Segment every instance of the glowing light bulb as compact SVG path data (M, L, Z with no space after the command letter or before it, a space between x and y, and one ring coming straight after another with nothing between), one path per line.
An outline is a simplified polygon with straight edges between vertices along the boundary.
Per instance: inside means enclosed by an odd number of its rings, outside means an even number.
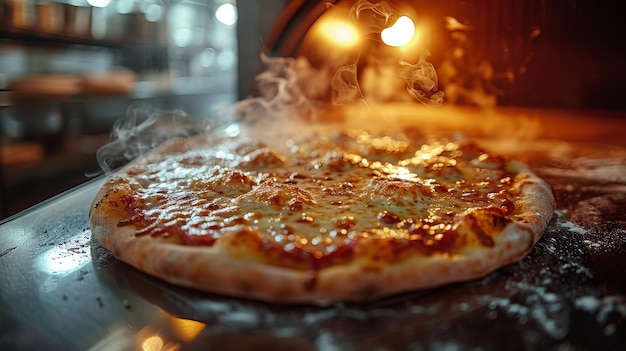
M401 16L391 27L386 28L381 31L381 38L384 43L390 46L397 47L403 46L408 43L413 39L415 32L415 24L409 17L405 16Z
M230 26L230 25L234 25L237 21L238 17L237 8L233 5L229 3L222 4L216 9L215 14L216 19L223 24Z
M353 27L344 25L337 24L334 29L335 40L340 43L348 46L353 44L358 40L358 35L356 31Z
M359 41L359 34L356 28L349 23L343 21L335 20L331 20L327 21L324 21L321 25L320 31L325 34L323 35L332 42L341 46L348 47L356 45Z

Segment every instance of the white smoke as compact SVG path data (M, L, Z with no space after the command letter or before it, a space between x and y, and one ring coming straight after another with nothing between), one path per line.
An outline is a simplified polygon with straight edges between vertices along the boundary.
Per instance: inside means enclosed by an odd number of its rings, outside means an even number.
M428 105L439 105L443 103L444 93L443 91L439 90L437 73L433 65L425 60L429 53L424 52L417 63L413 64L406 62L400 62L401 68L399 75L407 84L407 90L410 96L411 96L421 103Z
M404 100L413 99L423 104L437 105L443 102L443 93L438 88L437 73L433 65L426 61L429 53L425 50L416 63L407 62L395 57L365 63L357 61L346 65L337 65L333 62L315 68L305 57L272 57L262 54L260 59L265 69L255 77L257 95L242 100L233 105L231 110L214 123L236 120L248 124L254 124L263 121L284 125L294 122L317 120L321 110L330 105L349 105L378 99L376 94L364 94L361 69L368 64L383 67L392 85L380 85L387 97ZM132 106L125 117L114 125L110 141L96 152L98 161L105 172L110 172L173 137L190 135L207 130L207 121L198 121L191 118L182 111L156 111L144 106ZM350 10L346 19L361 27L369 39L380 45L380 32L395 22L399 16L398 12L385 2L372 3L364 0L359 0Z
M332 93L331 100L334 105L353 104L360 100L364 100L364 95L361 89L357 73L357 64L350 64L339 67L336 71L331 81Z
M128 111L125 118L117 121L112 128L110 141L99 149L96 154L97 159L102 170L108 173L124 165L138 156L158 146L165 141L175 137L187 137L207 129L204 122L194 120L181 110L167 111L159 111L146 106L134 105Z
M364 0L358 0L351 8L349 14L350 20L357 21L365 19L367 23L366 34L376 33L380 33L381 31L392 23L396 21L399 16L395 9L385 1L374 3Z
M270 119L276 121L314 120L318 116L320 109L329 105L350 105L363 102L398 101L414 100L427 105L440 105L443 101L443 92L439 90L437 73L433 65L425 60L430 54L424 49L417 62L408 62L395 57L389 57L361 62L361 54L357 55L356 61L338 66L335 62L325 62L316 68L304 57L272 57L262 54L261 59L264 69L255 79L257 95L238 102L233 109L235 116L248 123L257 123L262 120ZM380 46L380 32L394 23L401 15L385 1L374 3L364 0L359 0L351 8L344 19L359 27L363 36ZM324 43L314 43L324 50ZM370 45L367 41L362 45ZM368 88L369 94L363 88Z
M265 68L256 78L256 86L260 96L247 98L235 104L233 110L234 115L245 122L252 123L264 118L281 119L296 115L300 118L309 119L315 119L321 99L327 92L328 83L327 73L311 66L305 58L271 57L261 54L261 60Z
M425 60L429 55L428 50L422 49L417 62L411 63L393 56L393 52L374 53L365 58L366 62L362 63L358 62L345 65L338 68L332 79L332 103L336 105L343 105L355 103L360 101L373 102L406 101L405 94L419 102L428 105L440 105L443 101L443 92L439 90L437 73L433 65ZM363 33L378 45L380 41L380 33L395 22L401 15L386 2L371 3L365 0L360 0L351 7L348 17L357 24L361 25ZM405 83L406 93L402 88L398 89L401 81ZM360 66L364 66L363 71L359 72ZM373 55L381 55L376 57L368 57Z

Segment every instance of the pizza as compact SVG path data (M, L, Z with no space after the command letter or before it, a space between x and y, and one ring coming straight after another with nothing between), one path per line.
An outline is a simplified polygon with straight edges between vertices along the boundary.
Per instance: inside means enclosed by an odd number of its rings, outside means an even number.
M117 258L153 276L174 284L220 294L277 303L323 304L341 301L370 301L392 295L475 279L520 259L532 249L551 219L555 205L550 186L523 164L485 150L474 142L464 139L424 136L416 127L402 127L380 133L353 127L302 127L269 133L261 128L241 128L239 133L211 132L192 137L173 139L135 160L109 178L94 199L89 215L93 236Z

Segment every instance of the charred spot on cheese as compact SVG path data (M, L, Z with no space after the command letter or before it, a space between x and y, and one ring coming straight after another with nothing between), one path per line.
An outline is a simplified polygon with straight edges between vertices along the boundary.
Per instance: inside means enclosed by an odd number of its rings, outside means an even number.
M488 247L493 247L495 244L493 237L504 229L507 224L511 222L511 218L506 215L506 210L501 207L488 206L490 207L471 209L460 215L455 220L458 222L467 225L469 230L475 235L481 245Z
M328 237L318 242L315 238L310 240L297 234L279 235L274 235L273 240L268 238L264 239L261 247L259 248L265 256L268 263L294 268L309 270L318 270L324 268L343 264L348 262L355 256L355 249L357 242L344 236L333 240Z
M368 256L375 262L382 264L400 261L414 253L418 253L422 255L431 255L438 252L443 253L449 252L453 248L457 241L459 234L453 225L440 223L432 225L421 221L411 221L400 221L399 223L404 223L395 227L384 227L370 230L366 233L362 234L360 255L364 255Z

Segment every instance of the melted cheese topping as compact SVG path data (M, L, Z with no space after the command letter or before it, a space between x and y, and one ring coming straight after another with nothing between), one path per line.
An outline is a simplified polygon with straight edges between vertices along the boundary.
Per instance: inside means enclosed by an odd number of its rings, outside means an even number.
M448 253L470 245L494 246L493 238L512 218L516 194L512 187L514 175L507 172L505 159L492 156L472 144L459 142L410 143L407 137L377 137L360 130L323 136L311 135L298 139L269 140L262 143L239 137L208 141L204 139L177 141L128 170L124 182L133 190L123 204L131 219L121 222L121 226L134 225L138 236L150 235L184 245L214 245L234 233L245 240L230 240L228 245L242 245L271 264L308 269L340 264L358 255L385 262L400 260L410 254L430 255L437 252Z

